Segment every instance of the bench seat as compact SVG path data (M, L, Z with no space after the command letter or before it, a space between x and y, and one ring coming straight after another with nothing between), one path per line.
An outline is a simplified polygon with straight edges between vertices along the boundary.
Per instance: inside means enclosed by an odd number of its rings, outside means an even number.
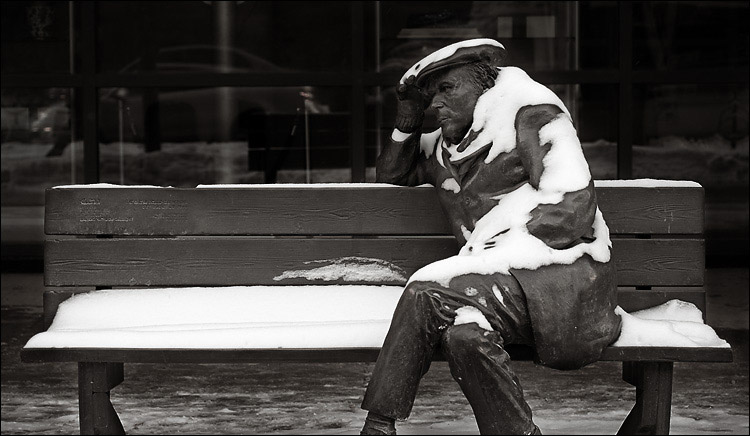
M38 352L45 360L56 359L74 361L96 361L90 356L109 356L106 361L139 361L131 359L151 359L149 350L156 350L160 360L177 361L187 355L208 349L249 361L271 359L276 351L293 351L302 357L306 353L314 359L317 353L324 359L350 352L353 358L361 358L365 361L374 360L388 330L393 312L402 292L401 286L332 285L328 286L263 286L207 288L115 289L80 294L62 303L50 328L32 337L23 349L28 358ZM669 349L684 351L693 347L691 357L672 354L672 358L732 360L729 345L717 337L711 328L702 323L700 311L692 304L673 301L662 306L663 316L688 324L692 335L703 335L693 339L674 331L675 323L665 320L641 320L637 311L623 323L623 338L645 333L643 323L650 323L646 328L660 331L662 335L621 346L616 343L605 352L604 360L626 360L651 355L653 359L670 360ZM670 347L671 342L693 342L691 347ZM523 347L516 347L516 359L523 358ZM716 349L724 349L725 353L720 355ZM227 357L215 356L219 362Z

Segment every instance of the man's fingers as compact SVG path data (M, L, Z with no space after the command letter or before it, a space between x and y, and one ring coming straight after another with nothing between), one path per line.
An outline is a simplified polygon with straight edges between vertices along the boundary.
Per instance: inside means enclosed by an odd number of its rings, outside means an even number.
M407 96L407 92L408 86L405 84L400 84L397 88L397 96L399 100L404 100Z
M412 75L405 80L405 84L409 85L413 85L415 81L415 77L416 76Z

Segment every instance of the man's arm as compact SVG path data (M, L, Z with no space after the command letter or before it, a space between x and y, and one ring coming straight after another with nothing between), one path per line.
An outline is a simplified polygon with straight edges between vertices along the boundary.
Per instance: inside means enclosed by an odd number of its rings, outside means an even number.
M389 141L378 156L376 164L376 181L380 183L388 183L406 186L416 186L430 182L426 169L426 159L424 154L420 152L420 141L421 135L418 131L407 135L395 128Z
M561 249L575 244L586 238L592 238L592 227L597 207L593 181L588 173L589 185L583 189L564 193L562 201L556 204L541 204L531 211L531 218L526 225L529 232L552 248ZM561 114L562 110L555 105L546 104L522 107L516 117L517 145L521 159L530 176L530 183L535 189L540 189L540 181L545 171L544 159L551 147L551 143L541 144L539 133L542 128ZM574 167L570 171L577 171Z

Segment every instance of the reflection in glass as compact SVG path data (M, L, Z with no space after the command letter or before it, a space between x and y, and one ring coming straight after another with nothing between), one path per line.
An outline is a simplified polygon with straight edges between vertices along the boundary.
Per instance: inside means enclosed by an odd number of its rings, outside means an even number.
M2 27L2 45L0 67L3 73L32 73L71 72L71 41L72 30L70 26L72 15L72 2L56 1L6 1L0 3Z
M608 180L617 178L617 146L618 124L617 113L611 108L616 108L618 103L618 85L602 84L582 84L574 86L577 93L574 106L569 108L574 118L574 123L593 178L597 180Z
M697 181L708 189L740 187L748 188L748 86L722 85L654 85L639 87L640 99L636 102L642 116L636 123L643 130L634 132L636 144L633 148L633 177L645 177Z
M55 185L75 183L82 181L83 153L81 143L76 141L75 124L71 122L71 110L72 90L65 88L2 88L2 205L44 205L44 190Z
M350 163L349 100L346 88L299 87L268 87L140 88L104 88L100 95L100 164L102 181L113 183L165 185L191 187L200 184L233 183L289 183L346 182L351 180Z
M691 2L635 2L633 9L633 67L637 69L679 70L688 68L747 67L749 58L748 5L747 1L724 1L720 2L700 1Z
M137 71L236 72L272 73L290 71L348 71L351 65L351 5L347 2L316 2L312 8L309 2L286 1L282 2L266 1L241 2L151 1L146 2L108 1L98 3L98 21L107 25L98 27L99 71L130 73Z
M536 2L476 2L380 2L380 18L379 40L381 64L375 67L380 71L402 73L419 60L430 53L451 43L466 39L479 38L493 38L504 44L509 53L508 63L528 70L577 69L578 47L576 39L577 23L577 2L540 1Z

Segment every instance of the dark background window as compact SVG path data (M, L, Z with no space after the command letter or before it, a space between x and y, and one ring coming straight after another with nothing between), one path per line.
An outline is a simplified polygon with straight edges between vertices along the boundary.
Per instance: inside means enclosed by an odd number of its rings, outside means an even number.
M524 68L532 78L552 88L569 107L595 178L656 178L697 180L706 188L707 261L748 263L748 3L739 1L649 2L592 1L486 2L443 1L431 2L201 2L195 1L95 2L19 1L0 3L2 26L2 190L3 260L23 257L41 259L43 189L64 183L131 183L181 186L214 183L335 182L374 181L375 158L393 128L395 85L405 70L431 51L462 39L485 37L497 39L509 49L509 63Z

